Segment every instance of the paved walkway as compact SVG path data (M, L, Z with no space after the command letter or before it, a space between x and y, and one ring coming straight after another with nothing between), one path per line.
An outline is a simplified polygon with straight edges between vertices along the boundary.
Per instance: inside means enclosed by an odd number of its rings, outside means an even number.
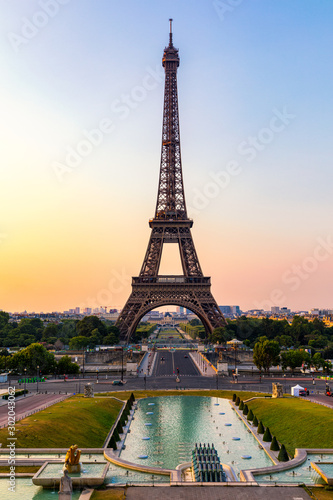
M307 399L311 401L326 405L326 406L333 407L333 397L329 397L325 395L310 395L303 399Z
M224 486L218 487L213 486L209 487L164 487L158 486L156 487L128 487L126 495L126 500L215 500L303 500L309 500L310 496L300 487L228 487Z

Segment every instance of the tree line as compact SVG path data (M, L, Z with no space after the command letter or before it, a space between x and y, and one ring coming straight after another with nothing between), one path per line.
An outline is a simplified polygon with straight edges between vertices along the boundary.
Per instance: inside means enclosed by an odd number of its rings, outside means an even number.
M235 320L227 320L227 326L216 328L208 338L209 342L223 344L234 338L242 341L244 345L253 348L261 337L265 337L270 341L276 341L281 350L286 350L292 348L297 350L299 349L310 348L312 356L319 350L322 354L323 359L333 359L333 327L327 327L324 322L317 318L312 321L300 316L295 315L291 324L286 320L275 320L268 318L259 319L242 316Z

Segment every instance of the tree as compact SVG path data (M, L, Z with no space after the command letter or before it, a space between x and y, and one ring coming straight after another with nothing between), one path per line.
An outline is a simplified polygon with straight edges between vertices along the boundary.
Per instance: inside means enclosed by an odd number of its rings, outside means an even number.
M278 455L278 460L284 462L289 461L289 457L284 445L282 443L280 451Z
M280 447L275 436L273 436L270 448L270 450L275 451L279 451L280 449Z
M43 333L42 338L44 340L46 340L53 337L57 338L58 336L58 326L54 323L49 323L46 327Z
M95 329L97 329L99 333L103 336L102 337L106 335L107 331L106 327L102 321L96 316L85 316L82 320L78 321L76 325L76 331L79 337L80 336L90 337Z
M226 342L227 339L226 334L225 327L218 327L213 330L213 331L209 336L209 338L210 342L214 343L218 343L222 344Z
M8 323L10 318L9 314L3 311L0 311L0 330L2 330Z
M53 373L56 365L56 363L54 355L48 351L45 347L38 343L33 343L24 349L16 353L11 357L10 362L10 367L15 370L19 373L23 373L23 371L26 367L28 375L29 374L35 375L37 372L37 366L39 366L39 371L44 374Z
M259 338L258 342L255 344L253 352L253 359L255 364L259 370L264 370L268 373L271 366L276 366L279 362L280 347L277 341L269 340L264 336Z
M267 442L271 442L272 440L271 431L270 433L269 427L267 427L263 436L263 441Z
M317 371L322 367L324 363L324 359L322 358L320 353L315 353L313 356L311 361L313 366L314 366Z
M70 356L66 355L62 357L61 358L57 363L58 373L61 374L78 374L80 369L79 365L77 363L73 363L71 360Z
M105 336L103 340L102 345L115 345L118 341L118 339L114 333L109 333L109 334Z
M302 366L304 355L303 351L295 350L290 350L281 354L281 359L282 369L284 370L288 368L288 367L291 368L292 372L294 373L295 368Z
M83 348L85 348L89 345L90 347L90 338L83 336L76 336L71 339L69 343L69 348L72 350L79 350Z

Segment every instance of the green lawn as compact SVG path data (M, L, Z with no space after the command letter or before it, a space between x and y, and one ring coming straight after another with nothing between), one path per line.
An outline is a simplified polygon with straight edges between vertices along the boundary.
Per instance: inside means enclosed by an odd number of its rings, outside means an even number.
M85 398L78 396L74 396L26 418L20 421L16 424L16 448L26 448L30 447L35 448L57 448L68 447L74 443L78 444L79 448L88 448L101 447L123 404L112 398ZM3 448L7 447L8 429L0 429L0 442Z
M295 448L333 448L333 434L331 430L333 427L333 410L327 407L296 398L279 398L275 399L260 399L248 402L248 407L257 416L258 420L262 420L265 427L269 427L271 432L281 443L285 444L288 452L294 455ZM242 395L240 399L245 399Z
M40 466L15 466L15 473L36 473L40 468ZM10 472L10 467L9 465L7 466L0 466L0 473L6 473Z
M309 489L313 496L312 498L319 500L333 500L333 490L327 490L324 488L319 488L311 487L305 491L309 492L308 491Z

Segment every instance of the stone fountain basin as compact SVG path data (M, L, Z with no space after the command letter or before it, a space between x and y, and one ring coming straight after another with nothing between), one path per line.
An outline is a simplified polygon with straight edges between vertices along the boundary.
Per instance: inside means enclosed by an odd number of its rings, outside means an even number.
M72 480L73 488L94 487L99 486L103 484L110 464L103 462L82 462L82 472L78 474L69 474ZM52 488L59 487L62 474L63 461L54 461L50 462L46 461L33 477L32 480L33 484L45 488ZM98 472L88 471L93 467L100 466ZM47 470L51 468L57 468L57 471L51 472Z

